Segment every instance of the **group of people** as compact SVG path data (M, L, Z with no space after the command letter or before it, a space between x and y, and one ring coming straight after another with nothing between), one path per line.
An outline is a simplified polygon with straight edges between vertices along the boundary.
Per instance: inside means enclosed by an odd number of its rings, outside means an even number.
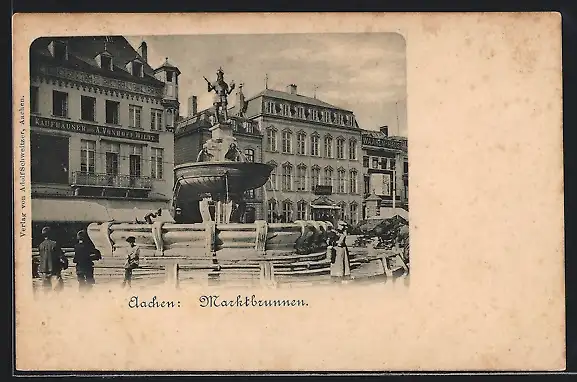
M42 279L42 285L45 291L61 291L64 285L62 276L62 272L68 268L68 259L61 247L54 238L53 232L49 226L42 229L43 242L38 246L39 254L39 264L38 271ZM88 237L86 231L82 230L77 233L76 237L77 241L74 247L74 252L73 261L80 290L90 289L95 284L94 273L94 262L103 259L100 251L96 249ZM140 249L134 236L130 236L125 240L129 243L126 259L124 265L124 278L122 286L131 286L132 277L132 273L134 269L139 267Z

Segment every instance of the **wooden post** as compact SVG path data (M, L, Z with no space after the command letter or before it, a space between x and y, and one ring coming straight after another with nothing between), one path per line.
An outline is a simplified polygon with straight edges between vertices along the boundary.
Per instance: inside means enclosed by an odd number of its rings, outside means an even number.
M167 275L167 283L171 286L175 288L179 288L179 266L178 262L174 262L173 264L167 265L166 269Z
M164 246L162 234L162 229L164 222L160 221L157 221L152 224L151 232L152 230L152 235L155 245L156 250L155 255L156 256L164 256Z
M263 286L270 287L275 287L276 285L274 274L274 267L271 261L261 261L260 264L260 277L261 283Z

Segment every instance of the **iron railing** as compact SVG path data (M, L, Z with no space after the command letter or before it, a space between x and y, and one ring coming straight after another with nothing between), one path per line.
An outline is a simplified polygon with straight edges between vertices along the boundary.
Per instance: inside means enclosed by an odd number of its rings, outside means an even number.
M92 173L77 171L72 174L71 186L103 187L114 188L137 189L150 190L152 187L152 181L150 177L123 175L117 174L117 175L97 173Z

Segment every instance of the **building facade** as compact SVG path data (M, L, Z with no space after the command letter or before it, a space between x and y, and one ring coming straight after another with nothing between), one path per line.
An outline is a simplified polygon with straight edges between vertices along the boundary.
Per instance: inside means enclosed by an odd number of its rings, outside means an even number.
M212 125L211 120L214 115L214 109L197 111L197 99L195 95L188 98L188 115L177 122L174 141L175 161L176 166L186 163L197 161L197 157L203 146L211 137L210 129ZM233 132L239 150L242 154L245 161L252 162L263 162L262 143L263 137L257 122L237 115L230 115ZM263 201L263 188L245 192L243 200L246 204L246 210L242 222L250 223L264 218ZM242 95L242 89L240 89L236 96Z
M407 218L409 193L408 174L408 153L407 138L388 135L388 128L385 126L376 131L362 130L363 172L363 219L379 217L390 217L397 214Z
M354 224L361 218L362 192L359 186L362 168L360 157L360 131L353 112L349 111L314 98L298 94L296 85L292 84L284 91L267 89L246 100L246 116L257 122L263 137L262 162L276 166L263 190L265 220L288 222L307 219L342 219Z
M143 217L149 211L167 207L171 196L173 183L174 141L173 130L179 113L178 78L180 71L167 61L155 70L147 63L147 47L144 41L136 51L122 36L106 37L39 38L31 44L30 67L31 179L32 187L33 241L37 241L41 227L47 224L58 227L65 246L73 238L76 230L92 222L113 220L122 221L134 221Z

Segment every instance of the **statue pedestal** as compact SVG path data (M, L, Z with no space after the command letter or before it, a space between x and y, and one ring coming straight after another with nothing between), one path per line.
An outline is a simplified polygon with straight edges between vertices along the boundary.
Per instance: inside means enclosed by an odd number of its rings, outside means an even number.
M210 131L212 135L211 138L207 142L207 147L209 151L213 156L213 160L221 162L226 160L225 156L228 151L231 144L236 143L236 139L233 135L233 130L231 122L221 122L211 127Z

